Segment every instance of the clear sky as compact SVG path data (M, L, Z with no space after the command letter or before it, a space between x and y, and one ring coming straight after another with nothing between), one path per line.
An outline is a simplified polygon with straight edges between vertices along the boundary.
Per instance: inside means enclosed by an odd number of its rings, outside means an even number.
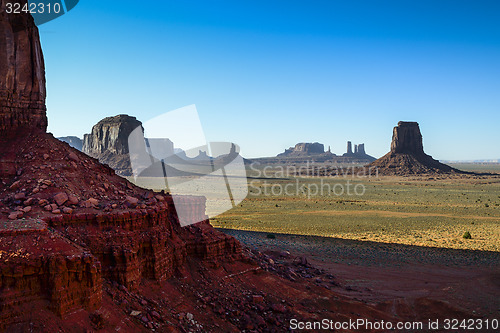
M40 27L47 74L49 130L57 136L75 135L82 137L102 118L118 114L131 114L144 122L167 111L195 103L209 141L229 141L239 144L244 157L273 156L298 142L320 142L331 146L334 153L345 153L346 141L366 144L366 152L378 158L388 152L393 128L400 120L419 121L424 138L424 147L427 153L441 160L500 159L500 1L422 0L313 1L274 0L146 1L82 0L70 13Z

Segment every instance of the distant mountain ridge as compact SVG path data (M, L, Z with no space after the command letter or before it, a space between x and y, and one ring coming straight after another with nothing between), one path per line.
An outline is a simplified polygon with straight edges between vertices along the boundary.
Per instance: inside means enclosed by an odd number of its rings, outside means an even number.
M500 159L479 159L477 160L443 160L440 162L445 163L449 163L453 164L462 163L483 163L490 164L488 163L495 164L500 164Z
M75 136L67 136L65 137L58 137L57 139L59 140L67 143L72 147L80 151L82 151L83 147L83 140Z

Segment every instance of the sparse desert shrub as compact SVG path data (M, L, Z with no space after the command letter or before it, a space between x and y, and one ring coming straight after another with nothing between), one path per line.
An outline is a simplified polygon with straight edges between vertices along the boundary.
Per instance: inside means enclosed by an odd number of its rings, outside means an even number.
M472 239L472 237L470 233L471 232L466 231L463 235L463 238L466 239Z
M267 238L271 239L275 239L275 235L273 234L267 234Z

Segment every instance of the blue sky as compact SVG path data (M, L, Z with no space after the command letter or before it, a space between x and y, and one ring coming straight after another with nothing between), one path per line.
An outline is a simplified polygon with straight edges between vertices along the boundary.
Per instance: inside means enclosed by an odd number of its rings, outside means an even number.
M102 117L125 113L146 121L167 111L195 103L209 141L229 141L240 144L243 156L251 157L275 155L298 142L322 142L337 154L345 153L346 140L365 144L368 154L379 157L388 152L393 128L401 120L419 121L426 152L441 160L500 159L500 1L286 1L276 0L258 1L112 1L82 0L70 13L40 27L47 74L49 130L57 136L75 135L83 137Z

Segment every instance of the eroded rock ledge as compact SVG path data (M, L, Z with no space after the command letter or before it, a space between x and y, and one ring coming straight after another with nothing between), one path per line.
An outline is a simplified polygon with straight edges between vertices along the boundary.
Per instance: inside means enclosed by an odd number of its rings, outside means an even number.
M241 246L234 238L215 231L206 221L186 228L180 228L172 202L168 196L165 205L149 209L111 213L86 213L48 216L43 220L32 220L3 222L0 232L0 322L4 324L15 322L17 314L16 309L35 301L46 301L48 307L61 317L80 307L89 311L99 308L101 303L103 280L115 282L131 290L137 289L143 278L160 282L171 277L177 271L181 270L188 257L198 260L232 260L241 258ZM193 207L200 207L196 203L197 198L192 196Z

